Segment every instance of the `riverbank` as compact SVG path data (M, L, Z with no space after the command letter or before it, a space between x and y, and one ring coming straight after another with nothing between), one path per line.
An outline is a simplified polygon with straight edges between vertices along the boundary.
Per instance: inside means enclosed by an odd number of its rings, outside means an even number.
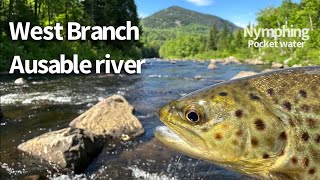
M277 61L271 62L273 61L263 61L261 57L249 59L243 59L237 58L233 56L231 56L224 58L204 59L192 59L192 61L207 62L208 62L209 60L210 64L220 63L224 65L231 64L229 63L240 64L259 65L268 65L274 68L282 68L297 67L308 66L312 66L315 64L299 64L298 62L296 65L292 58L289 58L283 61L283 63L281 63ZM189 58L185 58L180 59L172 58L165 58L165 60L167 60L174 64L177 61L188 61L191 59Z

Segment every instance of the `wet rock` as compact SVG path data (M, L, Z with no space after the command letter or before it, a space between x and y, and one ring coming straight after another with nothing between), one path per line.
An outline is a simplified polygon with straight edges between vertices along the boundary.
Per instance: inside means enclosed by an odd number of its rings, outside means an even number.
M262 60L258 59L251 59L244 61L248 64L257 65L263 65L264 63Z
M173 60L169 62L172 64L176 64L176 60Z
M94 134L94 135L111 136L116 139L121 139L127 135L131 138L138 136L144 133L145 131L140 122L132 113L134 108L129 104L123 96L117 95L113 95L100 102L84 113L72 121L69 125L72 127L83 129Z
M26 80L22 78L19 78L17 79L13 82L17 85L26 85L27 84L27 80Z
M242 63L240 62L241 61L236 58L232 56L229 57L224 59L222 63L223 64L225 65L233 63L238 64Z
M195 75L194 79L199 80L203 79L204 78L200 75Z
M251 71L240 71L238 74L231 78L231 80L240 78L250 76L255 75L258 73Z
M210 63L207 68L208 69L216 69L217 67L216 63Z
M85 130L70 128L71 127L63 129L46 133L25 142L19 145L18 149L27 153L31 155L45 160L51 163L57 164L64 168L68 168L76 172L80 172L85 169L92 159L98 155L101 151L105 142L105 138L103 142L102 139L84 131Z
M273 62L271 68L282 68L285 66L283 64L275 62Z
M211 59L210 62L210 64L215 64L220 60L215 59Z

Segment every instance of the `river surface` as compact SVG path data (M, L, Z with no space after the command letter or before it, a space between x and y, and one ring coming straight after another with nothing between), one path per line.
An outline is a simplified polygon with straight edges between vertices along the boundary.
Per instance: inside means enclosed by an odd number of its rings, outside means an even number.
M175 64L163 60L151 59L143 67L142 74L136 75L79 75L57 76L24 76L28 81L28 85L20 86L13 83L17 76L0 74L1 107L5 117L0 123L0 152L1 156L0 163L0 179L17 179L31 175L40 175L54 177L58 179L160 179L251 179L242 175L208 163L179 154L161 145L153 136L153 131L158 125L162 125L158 118L158 111L162 106L195 90L228 80L242 70L259 72L268 67L242 64L232 64L226 65L218 64L218 68L214 70L207 70L208 62L186 61L179 61ZM109 151L105 149L89 166L82 175L73 175L50 165L45 162L19 152L16 147L22 142L47 132L67 127L70 121L106 97L114 94L123 95L129 103L135 106L135 114L144 126L146 133L142 136L128 142L118 144L115 150Z

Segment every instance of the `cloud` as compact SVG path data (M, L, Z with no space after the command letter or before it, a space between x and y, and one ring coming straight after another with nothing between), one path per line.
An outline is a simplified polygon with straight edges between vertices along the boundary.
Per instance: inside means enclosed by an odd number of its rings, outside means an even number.
M186 0L189 2L193 3L198 6L207 6L212 4L213 2L213 0Z

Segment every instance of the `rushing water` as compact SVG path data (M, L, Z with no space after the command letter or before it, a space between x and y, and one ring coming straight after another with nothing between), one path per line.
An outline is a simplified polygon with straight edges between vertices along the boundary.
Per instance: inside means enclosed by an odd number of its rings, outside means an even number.
M229 79L240 71L247 70L259 72L266 67L261 66L232 64L228 65L220 65L214 70L207 70L208 62L203 63L191 61L179 61L173 65L168 61L148 60L140 75L102 75L40 76L24 77L29 81L28 85L19 86L12 83L18 77L0 74L1 107L5 117L1 122L0 129L0 151L1 155L0 164L0 179L16 179L30 175L41 175L55 177L59 179L143 179L250 179L244 176L217 166L179 154L161 145L153 136L153 131L157 125L161 125L157 113L160 108L169 102L195 90ZM135 108L135 114L144 126L146 133L142 136L132 141L119 144L116 149L112 151L104 150L89 166L83 174L74 176L44 162L19 152L16 147L23 142L46 132L66 127L70 121L101 100L113 94L122 94Z

